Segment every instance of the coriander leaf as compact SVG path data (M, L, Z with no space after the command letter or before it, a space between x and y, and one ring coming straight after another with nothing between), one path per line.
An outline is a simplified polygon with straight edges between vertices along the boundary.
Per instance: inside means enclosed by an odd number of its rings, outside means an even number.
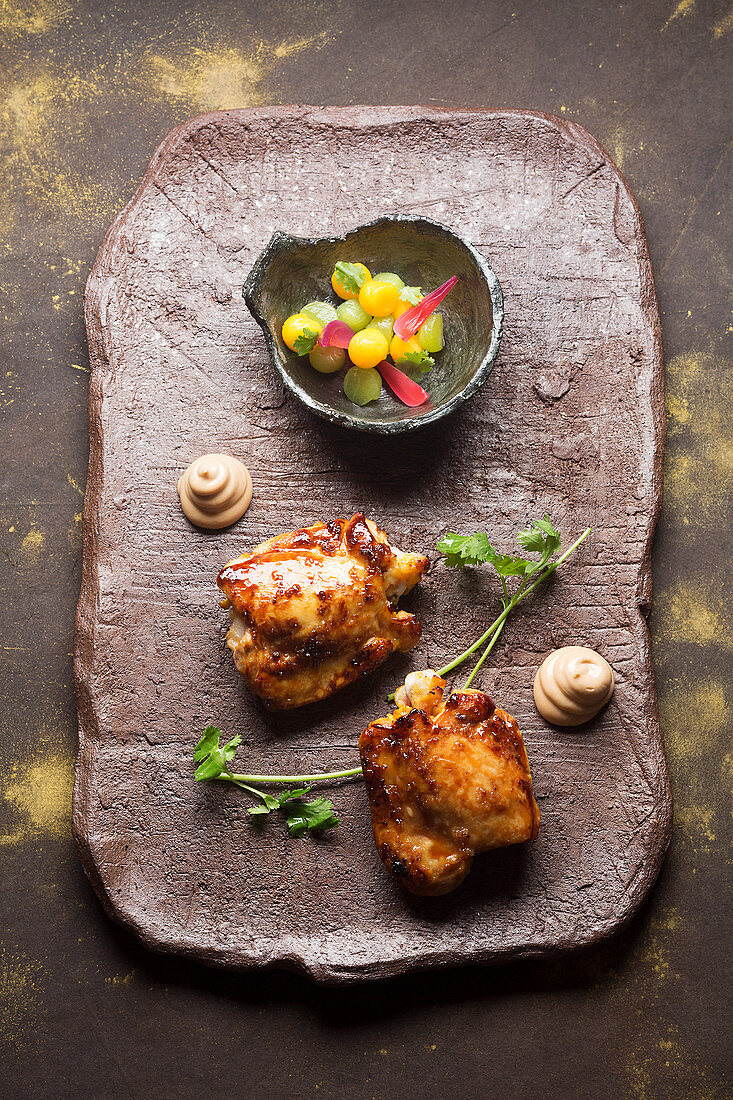
M404 372L414 381L419 381L422 376L429 372L435 364L435 360L430 356L428 352L422 350L418 352L410 352L396 361L396 366Z
M429 356L428 358L420 361L412 360L408 358L404 358L397 361L396 366L414 382L420 383L423 377L433 369L434 361ZM420 353L412 353L416 356Z
M468 536L463 546L462 551L464 562L468 564L477 564L485 562L493 563L496 556L496 552L489 542L488 535L484 532L476 532L474 535Z
M404 286L400 292L399 297L401 301L406 302L413 306L418 304L422 298L421 287L419 286Z
M204 759L218 746L221 733L220 729L215 726L211 725L206 727L202 737L194 749L193 756L194 761L198 762Z
M237 783L237 785L262 799L262 804L250 807L248 811L252 816L267 815L272 811L280 808L280 801L279 797L271 795L258 789L242 783Z
M545 543L545 538L543 534L538 528L532 527L517 533L517 540L524 549L530 552L540 552L544 549Z
M505 577L510 576L525 576L528 572L533 563L525 559L508 555L502 555L496 554L492 562L498 574Z
M278 796L278 804L281 809L289 801L301 799L310 792L310 787L306 786L301 788L280 792Z
M293 350L301 357L310 353L313 349L318 339L319 332L308 329L295 339Z
M224 747L220 748L221 731L218 727L210 726L205 729L204 734L194 750L193 757L195 762L200 762L194 774L195 780L200 781L216 778L227 770L227 763L233 759L237 748L242 739L240 734L236 734Z
M223 752L225 761L229 762L235 757L236 749L241 743L242 739L241 734L236 734L224 747Z
M209 726L205 731L203 736L194 750L194 761L201 761L195 771L194 776L195 780L200 781L215 778L226 770L226 758L219 746L221 732L217 727Z
M547 515L542 520L536 521L529 529L518 532L517 540L526 551L543 553L545 560L553 553L560 548L561 542L559 533L552 525Z
M300 813L294 810L287 818L286 822L289 834L294 837L299 837L303 835L307 832L309 827L307 818L304 813Z
M462 549L464 537L448 531L445 536L437 542L436 547L439 552L445 557L446 565L452 568L459 568L463 566Z
M217 746L209 755L206 760L199 765L194 774L194 780L199 781L216 778L226 770L226 762L223 754Z
M574 553L591 532L591 527L587 528L564 553L553 559L553 554L561 551L561 537L546 514L541 520L535 522L527 529L518 533L517 538L523 549L540 554L539 560L529 560L518 556L499 554L490 546L486 533L478 532L471 536L461 536L449 531L437 544L437 549L444 555L447 565L456 568L482 560L492 564L501 582L502 588L501 600L502 610L495 620L473 644L437 672L441 676L445 676L478 650L481 646L485 647L464 686L464 690L469 687L499 639L508 616L518 604L529 596ZM522 579L511 590L505 580L512 575Z
M361 268L357 265L353 263L340 261L335 264L335 274L337 274L339 282L343 289L350 293L358 293L365 281L365 276Z
M474 565L485 562L493 563L496 556L496 552L489 542L486 532L477 532L472 535L462 536L449 531L437 544L437 549L445 556L447 565L453 568L459 568L465 565Z
M432 368L403 362L398 365L400 370L412 381L421 384L423 378Z
M319 795L317 798L309 802L304 802L300 800L289 800L284 808L287 815L286 821L288 830L291 836L298 837L310 831L321 831L338 826L339 820L331 801Z
M546 513L542 520L536 521L536 526L557 541L557 547L559 550L560 542L560 534L554 527L551 522L549 517Z
M309 786L284 790L275 796L241 784L247 790L258 795L263 801L263 805L256 805L248 809L249 815L257 817L265 816L278 809L285 813L287 827L291 836L300 836L309 831L316 831L336 827L339 822L331 802L320 796L310 802L303 800L310 790Z

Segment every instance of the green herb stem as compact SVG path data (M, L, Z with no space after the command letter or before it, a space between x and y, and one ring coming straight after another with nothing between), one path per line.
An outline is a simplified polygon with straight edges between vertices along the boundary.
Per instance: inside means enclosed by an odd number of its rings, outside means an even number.
M484 663L500 636L505 625L506 619L504 619L496 630L494 634L479 660L473 669L464 685L464 690L468 688Z
M194 781L226 780L259 799L260 804L249 808L248 813L254 817L266 816L276 810L285 814L287 830L291 836L298 837L308 833L322 832L339 826L339 819L330 800L319 795L312 800L305 800L312 782L356 777L362 773L361 767L309 774L287 775L265 775L231 772L229 765L242 741L242 736L238 733L222 746L220 728L209 724L193 752L194 763L198 765L194 774ZM281 790L276 795L249 785L255 782L261 784L309 784L293 790Z
M592 528L588 527L568 550L555 561L543 569L539 577L526 587L520 587L502 613L483 636L468 650L453 662L448 668L452 668L459 664L489 637L489 643L465 683L464 688L468 688L490 653L499 637L511 610L543 582L571 555L590 533Z
M511 609L511 604L505 608L497 618L478 640L474 642L471 646L445 666L437 671L439 676L444 676L460 665L472 654L491 638L494 632L497 628L501 630L508 615Z
M232 773L223 773L216 778L232 781L236 783L273 783L314 782L353 777L362 773L362 767L355 768L338 771L309 774L283 775L263 775Z
M467 658L481 647L485 642L490 639L497 628L501 629L509 613L510 607L506 607L486 631L467 649L448 664L437 671L437 675L444 677L454 669L464 662ZM396 692L393 692L386 697L389 702L393 702L395 699Z

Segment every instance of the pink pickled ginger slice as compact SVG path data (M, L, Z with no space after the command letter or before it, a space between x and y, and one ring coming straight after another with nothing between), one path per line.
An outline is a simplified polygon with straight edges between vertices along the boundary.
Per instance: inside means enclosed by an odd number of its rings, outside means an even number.
M385 359L376 366L384 380L399 400L409 407L418 407L429 401L429 395L425 390L400 370Z
M394 323L394 332L401 340L407 340L416 333L419 328L435 310L439 304L456 284L458 280L458 276L454 276L424 298L415 306L403 313Z
M348 349L350 342L354 335L353 330L343 321L336 319L329 322L325 327L318 340L318 344L323 347L336 346L344 349Z

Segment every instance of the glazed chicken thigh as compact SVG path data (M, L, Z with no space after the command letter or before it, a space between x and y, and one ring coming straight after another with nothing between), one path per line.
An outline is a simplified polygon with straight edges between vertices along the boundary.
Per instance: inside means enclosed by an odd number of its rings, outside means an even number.
M475 853L536 838L540 814L533 795L531 776L523 740L515 720L481 691L463 690L444 697L445 682L432 669L411 674L396 694L397 709L389 716L371 723L360 736L359 747L370 804L374 835L379 855L391 873L416 895L440 895L454 889L468 873Z
M272 709L290 709L324 698L380 666L392 652L407 652L420 641L420 625L413 615L395 609L398 599L418 582L428 566L427 557L403 552L390 545L384 532L358 512L348 521L341 519L282 534L228 563L216 580L226 598L221 605L229 607L232 623L226 637L236 666L248 685Z

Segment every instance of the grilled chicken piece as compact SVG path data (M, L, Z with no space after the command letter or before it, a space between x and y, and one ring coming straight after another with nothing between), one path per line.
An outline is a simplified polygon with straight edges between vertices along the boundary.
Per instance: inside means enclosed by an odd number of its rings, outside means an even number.
M396 694L397 709L389 716L371 723L360 736L359 747L370 804L374 835L379 855L391 873L416 895L442 895L454 889L468 873L475 853L536 838L540 814L532 792L531 776L523 740L516 721L481 691L465 690L443 697L445 682L432 670L410 674Z
M323 699L381 665L393 651L407 652L417 644L422 630L414 615L393 609L400 597L414 587L428 567L426 556L404 553L392 546L376 524L357 513L348 521L341 519L282 534L231 561L218 575L217 583L225 596L233 622L226 636L236 666L250 689L272 709L289 709Z

